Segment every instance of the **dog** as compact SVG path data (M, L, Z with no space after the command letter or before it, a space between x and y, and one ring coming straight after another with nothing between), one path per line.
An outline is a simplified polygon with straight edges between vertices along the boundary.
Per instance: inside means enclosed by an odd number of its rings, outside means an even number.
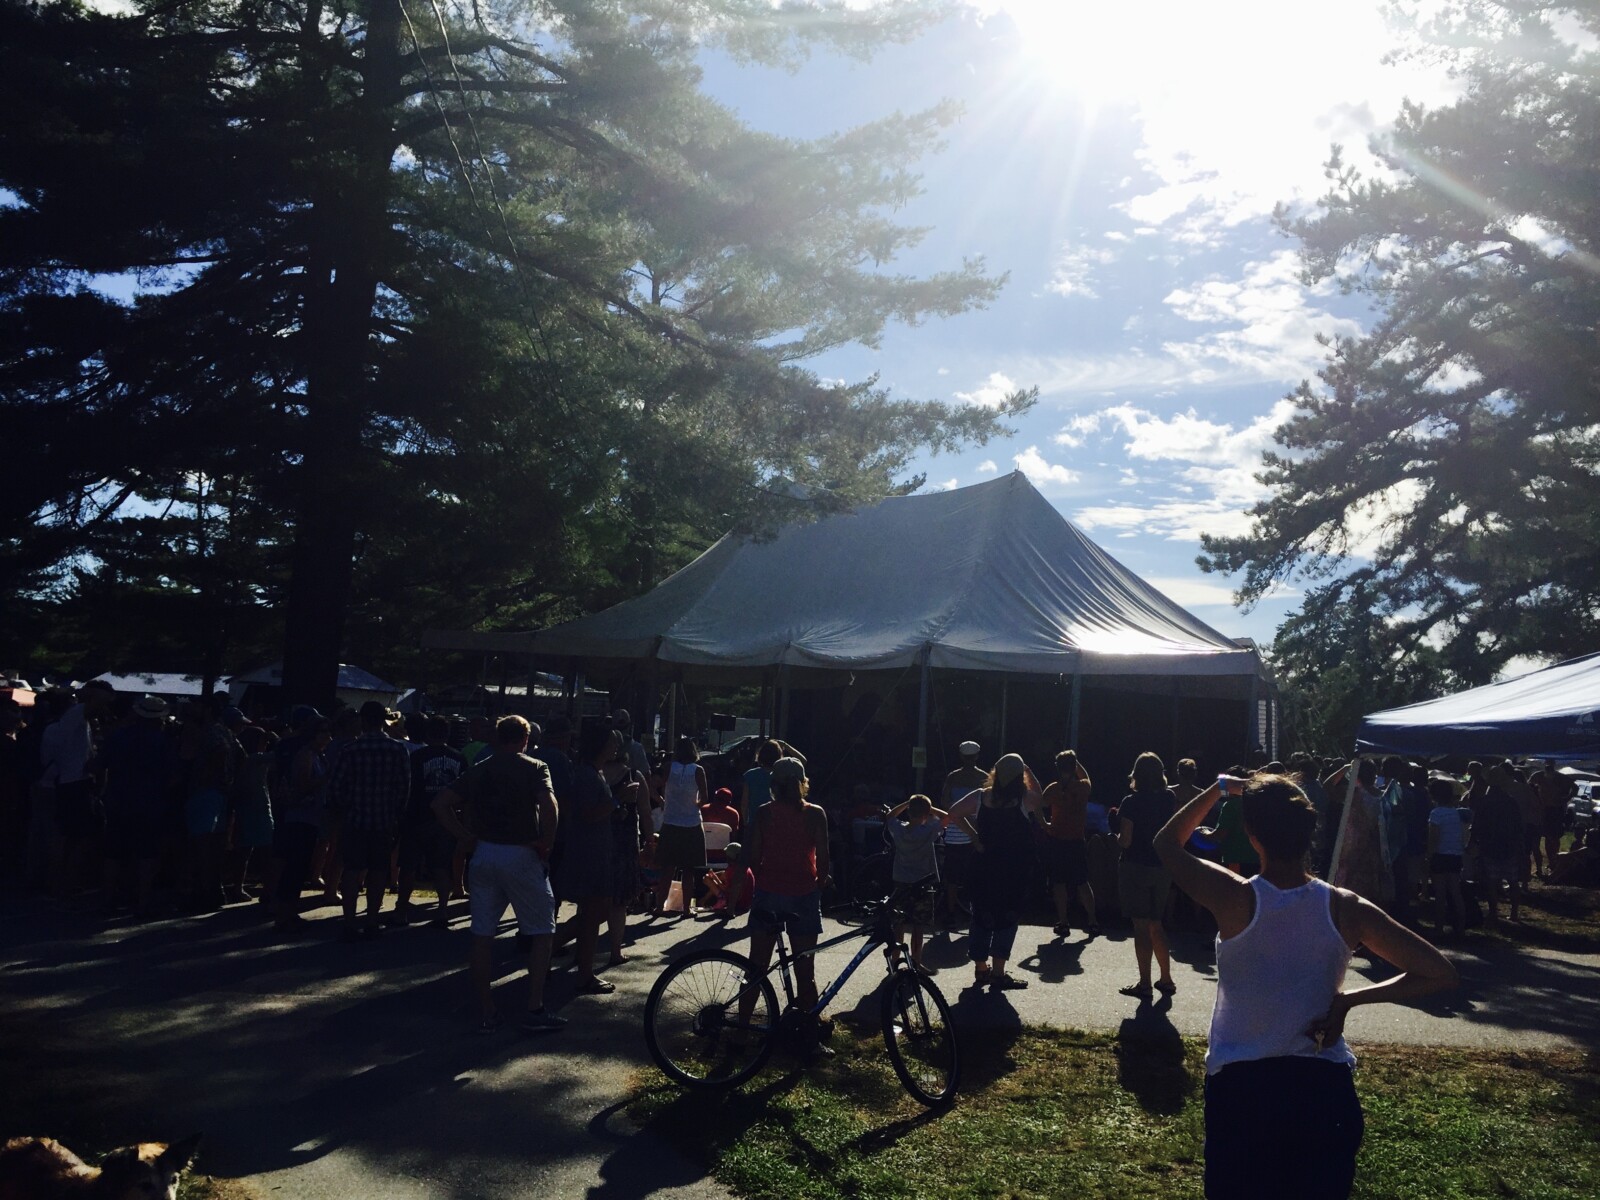
M0 1200L175 1200L180 1176L192 1160L201 1137L197 1134L172 1144L146 1143L111 1150L98 1167L92 1167L54 1139L30 1137L11 1139L0 1150Z

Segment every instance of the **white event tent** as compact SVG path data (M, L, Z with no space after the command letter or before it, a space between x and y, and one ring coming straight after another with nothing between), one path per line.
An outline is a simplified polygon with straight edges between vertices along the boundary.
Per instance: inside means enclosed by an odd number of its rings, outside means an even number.
M1128 570L1075 528L1018 472L970 487L889 499L851 512L784 527L769 538L730 534L647 594L577 620L530 633L429 632L425 646L526 656L530 664L596 674L644 668L656 677L693 682L769 681L778 689L821 687L858 672L920 670L923 696L917 743L926 744L928 679L932 672L975 672L1010 678L1047 678L1072 685L1070 719L1061 733L1077 741L1081 687L1095 683L1164 698L1228 698L1242 703L1230 755L1272 740L1264 726L1268 675L1253 645L1234 641L1205 624Z

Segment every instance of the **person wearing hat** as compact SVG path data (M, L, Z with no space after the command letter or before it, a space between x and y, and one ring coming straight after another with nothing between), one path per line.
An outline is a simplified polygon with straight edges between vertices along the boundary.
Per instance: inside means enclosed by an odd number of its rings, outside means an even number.
M967 795L949 814L949 822L965 821L971 832L974 852L967 885L973 909L968 952L974 967L974 986L991 985L996 991L1026 988L1028 982L1007 974L1005 967L1010 958L1033 873L1034 837L1027 812L1036 805L1040 789L1020 755L1009 753L996 762L981 791Z
M94 772L105 774L104 804L108 838L104 874L106 907L115 907L130 866L133 872L135 912L146 916L151 910L153 885L160 859L167 792L175 783L178 771L177 747L164 727L169 705L157 696L144 695L131 706L131 719L107 735L92 764Z
M341 885L345 940L379 935L382 899L387 886L401 821L411 790L411 758L404 745L387 734L390 714L381 702L368 700L359 709L361 734L339 757L330 774L329 798L344 818L339 841L343 862ZM367 900L365 925L357 923L357 903L364 884Z
M828 820L824 809L807 801L808 785L804 766L797 758L779 758L772 766L772 799L753 814L738 862L754 873L754 891L750 915L751 944L750 956L757 979L765 975L780 931L788 933L796 975L798 1007L803 1011L814 1007L818 998L813 950L822 932L821 893L830 880ZM741 1004L741 1020L749 1021L754 1002L754 989L749 989Z
M945 908L944 925L947 929L959 920L960 909L957 902L961 889L966 886L973 850L971 838L961 822L946 816L943 835L945 852L941 872L945 885ZM947 775L942 787L938 806L948 814L964 799L982 790L988 780L987 772L979 766L980 744L967 739L958 745L959 766Z
M701 807L703 821L708 824L718 823L728 825L731 838L737 838L742 823L740 811L734 802L734 794L730 788L722 787L715 790L710 801Z

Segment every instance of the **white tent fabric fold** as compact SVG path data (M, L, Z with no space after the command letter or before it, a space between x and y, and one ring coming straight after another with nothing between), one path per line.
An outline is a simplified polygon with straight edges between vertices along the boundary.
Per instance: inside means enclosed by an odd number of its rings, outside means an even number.
M853 512L784 528L768 541L730 535L649 593L594 615L534 633L430 638L431 645L526 651L539 659L652 659L694 667L749 668L893 669L923 661L934 668L1035 674L1206 675L1250 676L1261 672L1259 656L1198 620L1110 557L1057 512L1020 472L950 492L892 498Z

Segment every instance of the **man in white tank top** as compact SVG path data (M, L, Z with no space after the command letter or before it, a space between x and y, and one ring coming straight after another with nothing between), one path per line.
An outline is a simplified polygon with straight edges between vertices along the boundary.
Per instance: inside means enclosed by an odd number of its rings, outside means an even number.
M1305 1198L1344 1198L1351 1189L1364 1124L1351 1073L1355 1058L1342 1037L1346 1015L1355 1005L1409 1001L1457 985L1456 970L1435 948L1355 893L1331 887L1308 873L1306 865L1317 815L1293 776L1259 775L1247 781L1223 777L1180 809L1152 842L1174 883L1215 916L1218 987L1207 1052L1205 1173L1207 1197L1279 1196ZM1185 844L1224 793L1241 796L1245 828L1263 866L1250 880L1187 852ZM1356 945L1363 945L1401 972L1384 983L1343 991L1346 966Z

